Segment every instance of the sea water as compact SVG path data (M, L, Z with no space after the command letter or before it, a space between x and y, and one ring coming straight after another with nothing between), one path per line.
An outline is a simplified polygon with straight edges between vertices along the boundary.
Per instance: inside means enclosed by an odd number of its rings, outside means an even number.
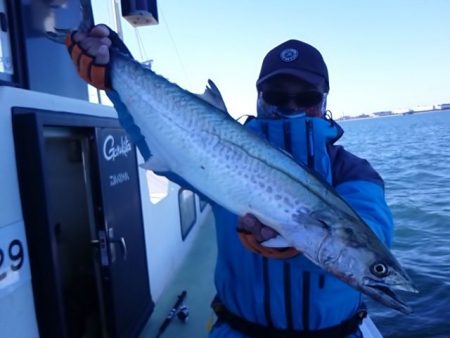
M370 315L383 335L387 337L450 337L450 110L379 118L345 121L340 123L346 132L338 143L356 155L368 160L384 179L387 202L393 212L395 228L392 251L413 280L420 293L416 294L399 293L402 299L412 306L414 314L406 315L367 299Z

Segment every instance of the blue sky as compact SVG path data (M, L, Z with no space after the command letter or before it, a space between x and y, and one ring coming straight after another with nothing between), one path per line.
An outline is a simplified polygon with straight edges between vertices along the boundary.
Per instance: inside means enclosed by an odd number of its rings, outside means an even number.
M222 92L229 111L236 117L243 114L254 114L256 97L255 84L263 57L273 47L291 38L302 40L311 44L320 50L328 66L330 77L330 90L328 105L335 117L407 108L418 106L450 102L450 0L342 0L338 1L328 0L239 0L218 1L210 0L164 0L158 2L160 25L135 29L127 22L121 22L125 39L138 60L153 59L153 68L159 74L193 92L202 92L207 79L211 78ZM99 9L95 22L108 22L106 16L110 6L101 9L104 0L94 0L94 10Z

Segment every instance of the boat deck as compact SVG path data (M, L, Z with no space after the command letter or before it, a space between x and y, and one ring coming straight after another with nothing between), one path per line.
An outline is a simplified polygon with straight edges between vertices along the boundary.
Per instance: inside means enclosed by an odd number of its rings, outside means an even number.
M210 307L210 303L215 294L214 281L214 267L217 253L215 235L215 229L213 215L210 211L199 229L191 250L185 258L179 269L174 275L173 279L169 282L159 298L155 303L155 308L153 313L146 326L141 333L140 338L152 338L157 337L158 330L172 307L183 290L187 290L187 294L184 304L189 308L189 317L188 321L184 323L176 317L173 318L169 326L161 337L166 338L192 337L199 338L208 337L208 321L212 319L213 314Z
M169 312L175 304L177 297L184 290L188 291L184 304L189 308L189 318L187 322L183 322L176 317L173 318L170 324L160 338L202 338L208 336L208 325L214 321L214 315L210 307L210 303L215 294L214 281L214 268L217 254L214 219L210 211L200 226L197 236L194 241L192 248L180 266L179 270L174 274L174 278L170 281L156 302L154 311L146 326L141 333L140 338L155 338L161 325ZM364 338L382 338L381 334L369 316L367 316L360 327Z

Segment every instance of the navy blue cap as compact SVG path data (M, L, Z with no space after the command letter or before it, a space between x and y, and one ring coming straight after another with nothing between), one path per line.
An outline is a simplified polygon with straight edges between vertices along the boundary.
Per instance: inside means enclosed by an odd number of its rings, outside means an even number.
M263 61L259 77L256 84L259 91L262 83L276 75L291 75L303 80L317 87L321 92L329 92L329 83L327 67L320 52L312 46L301 41L295 40L288 40L271 50L265 57Z

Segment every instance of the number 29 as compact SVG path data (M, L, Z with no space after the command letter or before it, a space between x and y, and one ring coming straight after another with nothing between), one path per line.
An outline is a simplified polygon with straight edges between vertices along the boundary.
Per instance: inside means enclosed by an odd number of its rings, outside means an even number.
M24 260L24 254L22 242L17 239L15 239L9 243L7 252L11 262L10 267L12 271L17 271L22 267ZM5 259L5 254L0 247L0 268L1 268ZM7 272L2 272L4 273L0 273L0 281L7 277Z

